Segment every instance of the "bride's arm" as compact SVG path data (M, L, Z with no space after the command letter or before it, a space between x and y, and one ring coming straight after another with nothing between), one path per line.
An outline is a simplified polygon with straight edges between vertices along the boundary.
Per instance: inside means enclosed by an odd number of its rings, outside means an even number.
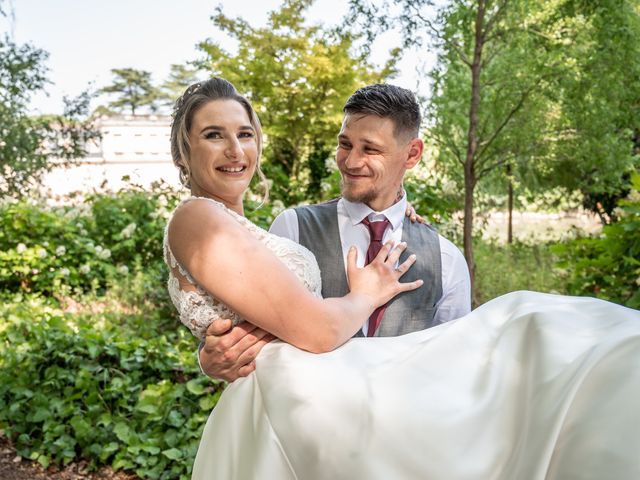
M169 241L173 254L181 265L187 269L199 285L253 324L298 347L313 352L330 351L348 340L362 325L375 308L401 292L418 288L422 282L401 283L397 281L400 275L392 268L400 253L398 248L384 261L391 248L389 244L384 246L378 258L363 270L355 267L355 249L350 252L348 258L348 271L351 291L346 297L323 299L313 296L298 279L276 256L227 213L210 202L192 201L179 208L171 221L169 228ZM414 262L413 257L401 266L404 272Z

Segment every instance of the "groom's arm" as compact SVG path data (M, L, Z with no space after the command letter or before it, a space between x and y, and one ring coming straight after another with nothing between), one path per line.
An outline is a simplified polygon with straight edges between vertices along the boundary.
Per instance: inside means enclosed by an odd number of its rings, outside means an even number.
M436 311L434 319L435 323L443 323L454 320L468 314L471 310L471 293L469 272L466 260L456 245L439 235L441 255L442 281L442 296L436 306Z
M280 213L274 220L269 228L269 232L281 237L287 238L299 244L299 230L297 214L294 209L287 209Z
M231 320L214 320L207 330L206 336L199 349L199 361L201 369L207 376L229 382L248 375L255 369L255 359L262 348L275 337L261 329L247 322L242 323L232 328ZM299 235L297 216L293 209L289 209L282 212L273 222L269 231L278 236L285 237L297 242Z

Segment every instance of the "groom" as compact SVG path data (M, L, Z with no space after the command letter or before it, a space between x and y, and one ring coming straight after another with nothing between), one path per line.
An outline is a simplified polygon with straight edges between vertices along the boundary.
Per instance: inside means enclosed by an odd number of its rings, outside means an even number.
M346 252L351 245L357 246L360 267L375 244L405 241L408 247L400 261L413 252L417 254L417 261L403 278L403 282L421 278L425 280L423 288L396 296L386 307L375 312L355 336L394 336L424 329L461 317L470 311L470 283L466 262L458 249L429 226L410 222L405 216L407 201L402 185L405 172L421 160L424 145L419 136L420 110L413 94L405 89L387 84L377 84L362 88L351 96L344 107L344 119L338 138L336 161L342 176L342 198L331 202L285 210L273 222L270 232L293 240L305 246L315 254L321 269L323 297L338 297L348 293L345 265ZM253 371L257 354L273 337L259 328L245 322L231 329L231 321L219 319L211 324L199 355L202 370L211 377L232 381Z

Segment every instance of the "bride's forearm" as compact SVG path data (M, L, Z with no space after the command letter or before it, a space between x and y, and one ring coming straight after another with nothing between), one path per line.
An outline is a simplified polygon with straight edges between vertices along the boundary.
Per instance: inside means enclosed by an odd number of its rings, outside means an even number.
M309 320L306 328L288 342L302 349L315 353L323 353L331 351L342 345L354 335L375 309L374 299L366 295L352 292L343 297L322 299L315 308L308 312Z

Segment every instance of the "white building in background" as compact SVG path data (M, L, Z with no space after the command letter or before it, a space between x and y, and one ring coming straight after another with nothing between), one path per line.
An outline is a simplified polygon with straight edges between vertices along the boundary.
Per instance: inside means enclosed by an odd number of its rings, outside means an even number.
M123 115L121 116L103 116L95 122L95 127L100 131L102 138L87 145L87 156L68 168L57 168L48 173L43 180L43 187L54 195L66 195L72 192L85 192L95 190L117 190L132 182L147 188L155 181L163 181L174 187L179 187L178 172L172 161L170 151L170 117L158 115Z

